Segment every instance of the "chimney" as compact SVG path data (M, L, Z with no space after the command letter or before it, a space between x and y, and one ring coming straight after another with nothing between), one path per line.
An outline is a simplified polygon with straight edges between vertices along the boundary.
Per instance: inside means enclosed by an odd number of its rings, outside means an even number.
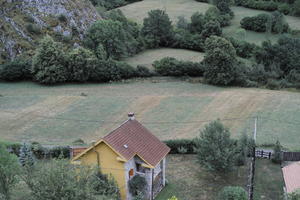
M135 118L134 114L135 113L132 112L128 113L128 116L129 120L134 120Z

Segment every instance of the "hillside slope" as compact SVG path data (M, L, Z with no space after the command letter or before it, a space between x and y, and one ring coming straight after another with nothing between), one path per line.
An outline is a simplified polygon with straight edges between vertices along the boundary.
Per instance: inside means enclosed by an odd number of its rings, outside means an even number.
M81 0L0 0L0 64L5 60L14 58L18 55L28 50L28 55L32 54L31 51L39 39L46 34L51 35L57 39L73 44L80 41L85 31L91 23L100 18L97 12L93 6L89 1Z

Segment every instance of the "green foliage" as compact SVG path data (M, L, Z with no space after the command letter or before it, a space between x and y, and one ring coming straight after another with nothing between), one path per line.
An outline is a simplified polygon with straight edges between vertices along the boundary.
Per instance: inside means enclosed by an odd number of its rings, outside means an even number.
M139 192L144 193L146 188L147 183L145 178L139 175L135 175L133 178L128 181L129 190L132 195L134 196L138 195Z
M187 153L187 149L184 147L179 147L178 150L179 153L182 154L186 154Z
M93 64L96 62L96 58L91 51L88 50L81 47L71 50L66 57L67 61L68 79L70 81L74 81L83 82L87 81L93 68Z
M236 53L234 48L230 42L223 38L216 36L210 36L205 42L206 49L206 53L203 63L204 61L205 68L204 73L204 77L208 83L216 85L228 85L232 84L242 77L243 73L243 66L237 66L241 64L239 64L236 58Z
M281 145L279 141L277 139L274 149L274 154L272 158L272 162L277 164L281 164L282 160L282 156Z
M222 191L219 194L219 200L247 200L247 193L242 187L234 186L226 186L228 187L224 187Z
M31 150L31 148L28 144L24 143L23 144L20 149L19 160L22 166L30 167L34 165L35 164L35 160Z
M177 200L179 199L175 196L172 196L172 197L167 200Z
M158 61L154 61L153 65L155 69L156 72L164 76L186 76L184 75L193 76L201 76L203 73L203 69L202 64L198 63L194 63L189 61L180 61L175 59L175 58L170 57L166 57Z
M102 44L99 44L96 48L95 53L96 57L100 60L106 60L107 58L107 54Z
M89 80L96 82L101 82L116 81L118 80L131 78L136 76L136 72L134 68L126 63L122 62L118 62L110 59L108 60L100 60L96 62L94 66Z
M99 179L96 178L95 175L98 169L91 168L86 166L72 165L69 161L59 160L54 159L46 163L37 163L31 170L27 170L23 172L22 177L23 181L25 182L30 190L31 194L33 200L39 200L41 199L46 200L50 200L54 199L59 200L69 199L76 200L80 200L84 199L89 200L99 200L100 194L94 189L99 183ZM111 197L111 199L117 199L116 196L110 196L110 194L104 194L100 193L106 197Z
M149 69L149 68L146 67L142 65L138 65L136 69L137 76L140 77L150 77L154 75Z
M178 29L188 30L190 25L187 20L186 20L184 16L179 16L178 19L176 26Z
M270 11L274 11L278 9L278 7L279 3L277 2L271 1L273 0L269 1L266 1L262 0L263 1L251 0L247 0L243 1L239 0L239 5L249 8L263 10Z
M193 34L190 32L182 29L179 29L175 30L175 35L174 35L172 47L176 48L180 48L193 50L198 51L204 51L204 43L203 39L200 34Z
M67 71L65 65L65 55L63 50L61 44L58 43L53 41L53 40L50 36L46 36L41 42L35 53L34 57L33 58L32 69L32 73L35 80L41 83L46 84L52 84L66 81L67 79Z
M115 196L117 198L115 199L120 199L120 192L116 182L113 177L102 173L101 171L96 171L92 178L93 184L93 188L96 194L101 195Z
M220 121L215 121L205 126L203 132L202 130L200 136L197 140L197 156L199 164L208 170L219 172L224 172L228 171L232 169L234 165L236 156L236 148L234 142L230 137L230 133L228 129L224 127Z
M105 8L109 10L112 9L119 7L120 7L126 4L126 1L124 0L90 0L94 6L100 6Z
M222 30L220 26L219 22L215 21L210 21L204 25L204 28L202 32L201 33L201 37L205 38L205 39L209 37L214 35L217 36L221 36L222 34Z
M292 8L291 7L289 4L283 3L285 4L280 4L278 7L278 11L286 15L289 15L287 14L291 13Z
M287 22L285 21L284 16L283 14L277 11L270 14L260 14L256 16L252 17L246 17L241 20L241 27L247 30L250 30L258 32L264 32L268 31L269 28L271 32L277 33L281 33L286 32L289 30L289 26Z
M63 14L61 14L58 16L58 20L61 22L67 22L68 21L67 17Z
M161 10L150 10L152 11L148 12L148 17L144 18L142 32L142 34L145 38L146 43L148 47L153 48L155 48L161 46L168 46L173 43L172 42L173 36L174 35L172 23L169 18L165 11Z
M172 150L170 150L170 154L176 154L180 153L179 150L181 148L183 148L187 150L185 154L192 154L196 153L196 140L192 139L176 139L172 140L167 140L163 142Z
M41 34L41 29L38 25L30 23L26 24L25 27L26 29L29 33L38 35Z
M207 22L203 14L199 12L197 12L195 13L191 16L191 19L190 30L192 33L196 33L201 34L202 30L203 31L205 23Z
M0 80L9 81L18 81L30 79L32 78L31 73L31 61L27 60L24 60L19 58L12 61L6 63L2 65L0 65Z
M5 200L10 200L12 187L16 184L17 180L17 175L19 171L19 167L18 158L14 155L9 153L6 148L2 145L0 145L0 197L3 196Z
M300 190L299 189L297 190L292 193L288 194L288 200L300 200Z
M296 0L293 5L292 8L294 9L292 11L293 15L298 16L300 16L300 0Z
M260 48L260 47L254 44L255 43L251 43L241 40L237 40L232 37L228 38L228 39L232 44L236 51L237 56L244 58L249 58L255 55L256 50Z

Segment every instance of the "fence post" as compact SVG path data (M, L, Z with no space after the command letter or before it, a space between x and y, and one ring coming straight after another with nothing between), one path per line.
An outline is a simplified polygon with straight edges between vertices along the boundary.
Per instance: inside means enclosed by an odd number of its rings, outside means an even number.
M269 152L269 159L271 159L271 152Z
M261 151L261 156L263 159L263 155L264 151L262 149Z

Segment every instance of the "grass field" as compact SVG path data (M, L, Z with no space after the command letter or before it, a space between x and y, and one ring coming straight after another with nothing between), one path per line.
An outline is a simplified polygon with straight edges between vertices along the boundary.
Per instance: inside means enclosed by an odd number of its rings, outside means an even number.
M203 13L208 9L211 5L207 3L197 2L193 0L144 0L139 2L133 3L120 8L122 10L126 17L141 24L149 11L155 9L162 9L166 11L172 21L175 23L177 22L179 16L183 16L189 20L192 14L197 11ZM231 7L235 14L235 16L231 23L231 26L224 28L224 34L228 36L235 36L237 31L240 27L240 20L247 16L254 16L261 13L266 13L266 11L257 10L240 7ZM259 44L263 41L268 40L275 41L279 38L280 34L273 34L259 33L251 31L247 31L244 40L258 44ZM286 20L290 25L293 29L300 30L300 18L298 17L286 16Z
M220 118L230 129L234 138L238 138L244 131L252 135L254 121L253 117L259 115L257 139L259 144L268 143L274 143L278 138L285 147L294 150L299 150L300 136L299 130L300 126L300 92L276 91L248 88L223 88L171 78L156 77L151 79L139 80L132 80L127 83L95 84L70 84L51 87L28 82L16 83L0 83L0 128L0 140L15 141L36 141L46 144L69 144L76 139L81 138L88 143L99 138L107 133L127 119L127 113L131 111L136 113L136 118L161 139L192 138L198 135L200 130L210 121ZM83 92L88 96L80 96Z
M150 49L131 57L124 59L124 61L132 65L132 66L143 65L148 67L151 68L153 62L157 60L159 60L165 57L173 57L179 60L184 60L189 61L198 62L202 61L204 57L204 53L202 53L194 51L181 49L165 48L161 48L157 49Z
M214 200L219 191L226 186L240 186L246 189L248 174L248 170L246 166L241 167L225 175L219 176L210 173L202 169L196 162L197 160L195 155L169 155L167 158L166 178L168 179L169 183L165 189L159 194L156 200L165 200L174 195L178 197L181 200ZM256 173L255 177L254 200L279 200L283 199L282 195L283 189L283 179L280 165L273 164L270 160L264 159L258 159L256 162Z
M217 175L206 171L200 167L198 163L195 155L169 155L167 158L167 162L166 177L169 183L169 185L157 196L156 200L166 200L174 195L181 200L215 200L218 193L223 187L228 186L240 186L245 188L247 184L247 167L244 166L226 174L221 175Z

